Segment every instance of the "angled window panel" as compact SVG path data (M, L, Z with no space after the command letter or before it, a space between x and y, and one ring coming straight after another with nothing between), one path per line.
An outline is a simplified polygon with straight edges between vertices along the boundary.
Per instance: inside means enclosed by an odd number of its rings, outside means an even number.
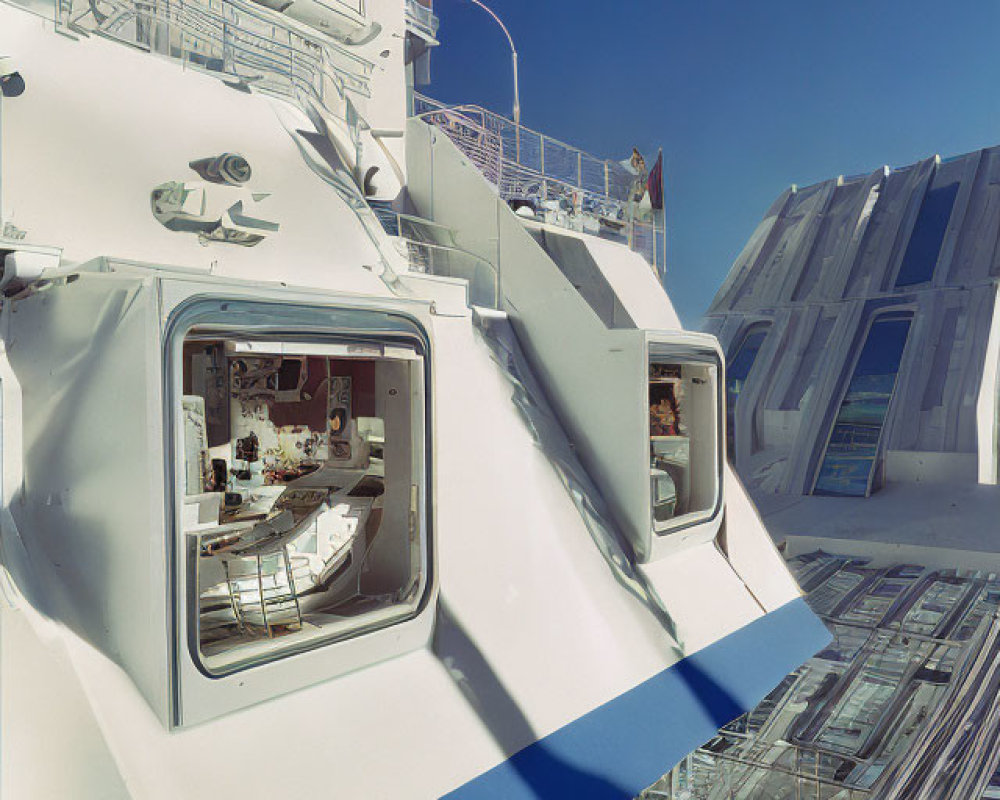
M895 283L896 287L910 286L931 281L936 266L957 194L959 182L955 181L947 184L929 189L925 196L909 239L900 270Z
M891 254L899 222L898 208L902 198L911 190L913 183L919 180L917 165L890 172L878 189L862 234L862 238L843 292L843 297L853 297L867 294L874 281L881 280L882 271Z
M880 316L872 323L836 417L814 488L813 494L843 496L865 496L869 494L883 429L912 319L910 314L891 313Z

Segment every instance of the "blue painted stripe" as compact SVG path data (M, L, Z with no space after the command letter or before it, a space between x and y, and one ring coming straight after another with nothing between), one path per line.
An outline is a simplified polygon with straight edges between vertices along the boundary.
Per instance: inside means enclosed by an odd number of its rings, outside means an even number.
M800 597L676 664L513 755L510 759L444 796L449 800L515 800L519 798L585 798L592 800L631 798L655 781L690 752L711 738L719 727L753 707L790 672L829 643L831 635Z

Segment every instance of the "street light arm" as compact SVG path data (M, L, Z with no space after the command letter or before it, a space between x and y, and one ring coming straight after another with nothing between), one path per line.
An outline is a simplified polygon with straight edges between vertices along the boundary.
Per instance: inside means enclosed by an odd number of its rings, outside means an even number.
M515 46L511 36L506 26L493 10L491 9L480 0L469 0L475 5L481 8L489 14L500 27L508 40L512 53L515 59L517 55Z
M516 147L517 160L520 161L520 112L518 66L518 55L511 35L505 24L492 9L479 0L468 0L488 13L491 17L500 27L507 39L511 50L512 57L514 98L513 99L513 120L515 125Z

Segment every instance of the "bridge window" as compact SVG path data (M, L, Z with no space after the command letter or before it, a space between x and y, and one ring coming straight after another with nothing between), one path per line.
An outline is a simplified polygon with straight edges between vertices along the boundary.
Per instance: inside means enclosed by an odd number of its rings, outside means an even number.
M178 410L183 459L180 511L187 558L188 620L194 658L210 675L221 675L283 655L413 617L424 592L428 574L422 491L424 467L424 359L419 343L286 338L263 339L246 332L195 329L189 332L183 344L183 398Z
M662 353L651 350L649 370L650 439L652 513L654 530L659 533L705 520L714 515L719 499L721 461L718 428L720 421L720 402L718 382L719 361L714 352L682 352L665 348Z

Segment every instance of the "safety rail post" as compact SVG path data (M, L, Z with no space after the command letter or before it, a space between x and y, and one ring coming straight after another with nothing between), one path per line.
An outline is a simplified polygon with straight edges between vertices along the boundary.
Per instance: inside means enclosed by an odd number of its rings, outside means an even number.
M548 200L546 175L545 168L545 138L544 134L539 134L540 148L540 171L542 179L542 198L543 202Z
M578 150L577 152L578 180L578 188L583 189L582 168L582 151Z
M502 191L505 159L504 154L504 145L503 136L499 132L496 136L497 145L496 150L497 157L496 172L496 184L498 189L498 193ZM518 150L518 158L519 156L519 144L516 146Z
M658 273L657 266L657 236L655 219L655 215L651 227L652 251L652 265L654 273Z
M609 187L609 163L606 159L604 162L604 190L605 198L610 198Z
M521 127L519 123L515 123L515 155L517 163L520 164L521 144Z

